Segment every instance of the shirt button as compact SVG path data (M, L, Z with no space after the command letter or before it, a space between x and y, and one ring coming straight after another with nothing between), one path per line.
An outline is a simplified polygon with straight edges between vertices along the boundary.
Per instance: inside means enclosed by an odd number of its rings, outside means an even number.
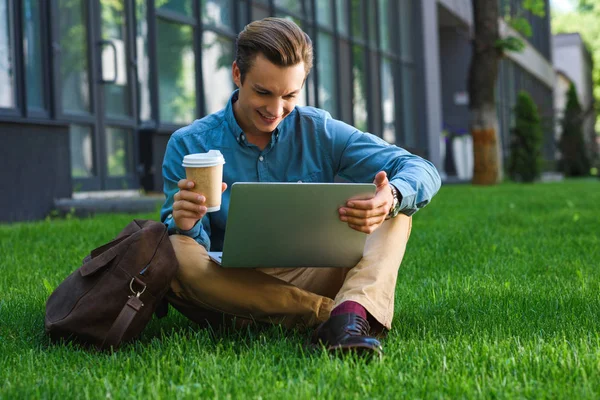
M243 134L240 136L243 141L245 139L245 137Z
M259 158L259 162L260 160L262 162L264 159L263 155L262 157L261 155Z

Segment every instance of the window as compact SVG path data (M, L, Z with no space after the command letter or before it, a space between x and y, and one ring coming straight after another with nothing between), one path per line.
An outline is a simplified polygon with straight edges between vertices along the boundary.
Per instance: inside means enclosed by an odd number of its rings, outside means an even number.
M188 124L195 118L196 102L195 60L193 42L193 30L191 26L167 21L161 18L157 18L157 55L158 67L160 118L161 122L165 123Z
M337 75L335 67L334 53L334 43L333 36L324 32L318 32L318 44L315 62L317 71L319 78L317 91L317 95L320 107L328 111L334 116L337 114L337 94L336 90L337 80Z
M62 107L64 113L73 113L90 112L90 92L88 70L86 15L84 2L74 2L67 0L58 0L59 20L60 66L60 84Z
M382 134L383 139L390 143L396 143L395 114L394 82L393 73L393 64L391 59L383 58L381 65L381 82L382 104L383 129Z
M0 89L0 108L15 108L16 104L15 93L14 60L13 46L11 33L12 29L12 18L10 18L10 13L9 0L0 0Z
M353 45L352 50L353 54L352 61L353 93L353 106L354 126L361 131L368 131L368 125L367 90L367 80L364 49L361 45Z
M71 165L72 178L87 178L95 176L95 172L93 152L93 138L91 128L87 126L77 125L70 125L70 143Z
M337 28L339 33L344 35L348 35L349 31L348 30L348 15L347 0L336 0L336 14Z
M106 127L107 152L106 156L107 170L109 177L120 177L128 175L133 172L133 159L128 155L132 154L133 147L131 131L125 129L112 127Z
M27 107L30 109L40 109L42 110L46 108L45 99L45 89L43 79L43 58L41 38L42 38L40 12L40 2L33 0L23 0L23 17L24 21L23 28L23 47L25 66L26 88Z
M332 8L330 0L316 0L316 16L318 24L330 29L333 29L333 21Z
M138 100L139 104L138 112L141 121L147 121L152 118L151 111L150 82L150 62L148 46L148 34L147 11L146 0L136 0L136 10L135 8L136 17L137 69L137 74L139 90L139 96Z
M203 35L202 44L202 66L204 87L205 105L205 112L208 114L215 112L223 108L226 104L235 88L231 75L231 65L234 59L233 48L233 41L225 36L222 36L210 31L205 31Z
M156 3L157 8L170 11L176 12L182 14L186 16L193 16L193 11L192 4L193 0L157 0Z
M215 0L202 0L202 20L203 24L221 28L226 28L228 29L233 27L233 7L231 1Z

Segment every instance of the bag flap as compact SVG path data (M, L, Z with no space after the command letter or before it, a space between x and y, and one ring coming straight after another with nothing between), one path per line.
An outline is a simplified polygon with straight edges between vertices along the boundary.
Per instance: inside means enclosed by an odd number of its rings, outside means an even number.
M84 277L90 275L94 273L112 261L117 255L114 246L96 257L92 258L87 262L82 265L79 270L81 275Z
M91 251L90 255L92 259L98 257L112 247L116 246L118 244L129 237L130 237L130 235L126 235L126 236L119 237Z

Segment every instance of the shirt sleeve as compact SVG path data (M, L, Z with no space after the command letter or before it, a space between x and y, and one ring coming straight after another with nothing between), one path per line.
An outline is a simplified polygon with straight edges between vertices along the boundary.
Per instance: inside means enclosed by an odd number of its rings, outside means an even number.
M385 171L391 184L395 186L402 196L401 212L410 216L429 203L432 198L438 191L441 185L441 179L437 170L432 163L397 146L389 143L374 135L362 132L353 127L342 122L330 118L325 121L326 134L333 138L332 161L337 164L337 174L343 178L353 182L372 182L379 171Z
M184 145L175 133L168 142L163 162L162 170L162 174L164 182L164 187L163 189L166 199L161 209L161 221L167 225L169 234L179 234L191 237L208 250L210 247L210 239L201 222L197 222L192 229L186 231L178 229L172 216L174 196L179 190L177 184L179 180L185 178L185 170L182 164L183 158L188 152Z

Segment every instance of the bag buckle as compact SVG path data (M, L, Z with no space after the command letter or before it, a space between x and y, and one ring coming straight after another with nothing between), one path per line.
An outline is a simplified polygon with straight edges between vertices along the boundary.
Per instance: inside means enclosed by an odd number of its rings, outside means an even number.
M136 277L133 277L130 283L130 289L133 294L134 295L130 295L129 298L133 297L135 294L135 297L139 298L145 291L147 286L141 281L138 278L137 282L142 284L143 286L142 290L140 291L138 291L134 290L133 285L134 281L136 281Z

